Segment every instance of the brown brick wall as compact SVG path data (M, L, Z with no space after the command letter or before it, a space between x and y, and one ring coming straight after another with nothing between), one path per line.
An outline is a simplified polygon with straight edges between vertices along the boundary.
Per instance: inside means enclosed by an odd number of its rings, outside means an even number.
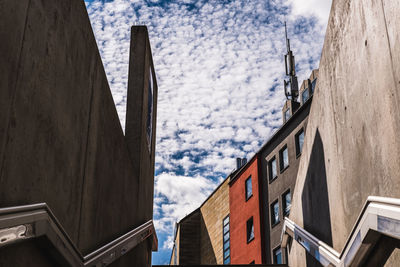
M200 254L201 264L223 264L223 240L222 242L223 234L222 232L223 228L223 220L229 213L229 177L221 185L200 208L202 216L201 221L201 243Z

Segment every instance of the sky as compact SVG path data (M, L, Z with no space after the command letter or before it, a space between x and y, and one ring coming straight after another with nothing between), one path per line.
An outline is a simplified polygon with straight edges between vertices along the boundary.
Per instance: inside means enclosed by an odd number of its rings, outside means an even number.
M283 81L285 73L283 57L286 51L283 21L287 21L288 33L296 60L296 68L299 81L307 78L313 69L318 67L331 4L331 0L85 0L88 12L121 123L124 129L125 119L130 39L130 26L147 24L158 87L157 134L155 177L154 220L159 242L159 251L153 254L153 264L169 264L173 242L174 224L198 207L228 174L236 168L236 157L251 158L268 139L282 124L281 109L285 100Z

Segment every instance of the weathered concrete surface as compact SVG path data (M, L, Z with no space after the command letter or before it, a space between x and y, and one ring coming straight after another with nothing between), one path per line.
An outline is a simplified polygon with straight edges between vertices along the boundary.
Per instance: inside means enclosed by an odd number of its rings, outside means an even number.
M338 251L342 250L345 243L367 197L373 195L400 198L400 112L399 107L400 95L400 36L399 32L400 20L400 2L393 0L372 0L366 1L334 0L328 24L319 70L319 79L310 114L292 207L291 219L306 228L310 227L312 233L319 237L318 232L327 226L315 213L312 219L315 223L306 223L304 216L302 197L310 177L315 176L326 181L327 190L325 195L319 191L308 195L308 204L321 211L330 209L329 220L331 227L333 247ZM304 250L294 242L289 258L291 266L305 266ZM325 177L321 177L321 160L312 161L317 142L322 149L317 156L324 159ZM329 199L329 205L324 205L320 198Z
M84 3L80 0L63 0L47 1L35 0L25 1L3 0L0 5L0 113L0 207L46 202L60 221L63 227L84 254L93 250L152 218L154 170L155 126L157 89L147 32L142 38L135 38L134 42L144 42L146 63L138 60L136 68L146 68L145 72L130 72L129 80L148 79L149 69L153 67L153 129L151 139L152 147L145 152L128 149L135 146L147 148L146 140L142 138L126 142L118 117ZM141 266L150 265L151 256L148 250L149 244L145 243L113 265L124 266L136 263ZM128 97L128 108L131 118L147 118L147 94L142 92L143 98ZM29 266L35 259L35 255L28 255L18 262L18 266ZM136 90L147 91L147 84L136 86ZM135 126L144 133L144 123ZM140 161L135 161L139 156L135 154L140 153ZM0 261L4 259L0 250ZM7 261L8 266L15 265Z

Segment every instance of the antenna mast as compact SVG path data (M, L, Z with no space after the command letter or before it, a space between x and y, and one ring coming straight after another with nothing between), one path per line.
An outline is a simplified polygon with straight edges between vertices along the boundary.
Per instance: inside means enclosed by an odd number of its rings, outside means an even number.
M287 32L286 21L285 22L285 35L286 39L287 53L284 57L285 57L285 64L286 76L289 76L289 80L284 80L284 88L287 99L292 99L293 101L297 101L297 98L299 94L298 83L295 68L295 61L293 53L290 49L290 41L287 36ZM288 92L288 86L290 83L290 92Z

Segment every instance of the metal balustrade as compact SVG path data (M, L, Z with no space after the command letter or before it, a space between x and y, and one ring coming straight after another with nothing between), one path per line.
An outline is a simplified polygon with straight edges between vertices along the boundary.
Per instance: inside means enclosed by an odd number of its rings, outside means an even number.
M46 237L70 266L106 266L113 262L124 255L135 247L140 243L152 237L152 250L157 252L158 244L157 238L152 219L142 225L124 234L87 255L83 256L79 250L69 237L45 202L38 204L6 208L0 208L0 249L11 244L34 238Z
M370 256L381 237L386 236L400 241L400 199L382 197L370 196L367 200L341 253L337 252L331 247L320 240L286 217L285 217L281 240L281 247L286 249L290 240L295 240L310 254L324 266L337 266L341 267L354 266L364 266L366 259ZM387 260L384 256L381 260Z

